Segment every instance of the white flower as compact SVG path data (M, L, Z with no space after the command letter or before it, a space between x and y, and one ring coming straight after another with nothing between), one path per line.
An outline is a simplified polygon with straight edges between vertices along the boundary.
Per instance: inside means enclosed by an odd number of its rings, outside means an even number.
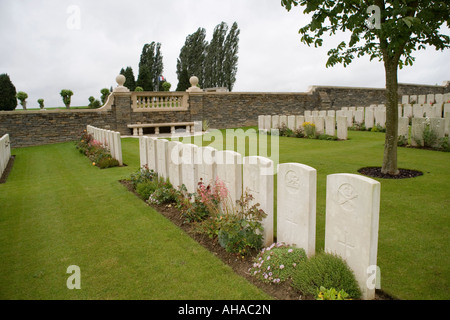
M279 269L280 267L280 269L284 269L284 265L280 265Z

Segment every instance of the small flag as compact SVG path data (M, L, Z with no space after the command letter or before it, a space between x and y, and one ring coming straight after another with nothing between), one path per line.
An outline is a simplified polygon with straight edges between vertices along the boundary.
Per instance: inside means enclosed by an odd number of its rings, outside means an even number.
M166 80L165 79L162 75L161 75L160 74L159 79L161 82Z

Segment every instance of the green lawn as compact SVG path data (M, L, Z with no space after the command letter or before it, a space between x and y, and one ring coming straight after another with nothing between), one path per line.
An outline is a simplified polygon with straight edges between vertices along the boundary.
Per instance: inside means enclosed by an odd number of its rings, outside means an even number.
M100 170L76 150L73 143L66 143L35 147L12 149L17 158L7 183L0 185L0 255L1 263L0 298L5 299L264 299L269 297L243 279L235 275L232 270L119 184L117 180L128 177L139 165L139 151L137 138L122 139L125 167ZM450 153L414 149L398 148L399 167L424 171L425 175L412 179L396 180L378 179L381 183L381 201L378 260L381 271L381 287L385 292L402 299L449 299L450 267L450 201L448 195L450 176ZM322 250L324 245L326 175L334 173L356 173L359 168L366 166L379 166L382 162L384 133L350 132L348 141L324 141L280 137L280 162L298 162L317 168L317 231L316 250ZM66 270L69 265L78 265L81 270L81 290L69 290L66 286L67 275Z
M198 244L177 227L124 188L117 180L130 176L139 166L137 139L123 139L123 159L128 167L101 169L91 165L90 161L76 150L73 143L66 143L27 148L13 149L12 153L16 155L14 166L6 184L0 185L0 257L1 263L0 288L0 299L266 299L270 297L237 275L212 254ZM81 273L81 290L69 290L65 284L69 276L66 272L69 265L79 265Z

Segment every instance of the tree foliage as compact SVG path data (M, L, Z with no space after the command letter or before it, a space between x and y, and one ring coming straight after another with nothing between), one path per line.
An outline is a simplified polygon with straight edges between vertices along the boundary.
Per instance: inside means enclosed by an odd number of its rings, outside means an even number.
M132 67L128 66L124 69L122 68L120 72L120 74L124 75L126 79L124 86L128 88L130 91L134 91L136 87L136 82L133 70L132 71Z
M16 90L16 89L11 80L8 74L0 74L0 110L9 110L9 111L13 110L17 107Z
M71 101L71 97L73 94L73 92L71 90L67 89L62 89L60 92L60 94L63 100L64 105L65 103L66 108L70 108Z
M177 60L177 70L178 82L177 91L183 91L190 87L189 78L194 75L198 77L200 87L226 87L231 91L236 80L238 57L238 51L239 35L240 31L235 21L229 31L226 22L222 22L215 27L211 41L209 43L205 40L206 36L206 30L200 27L196 32L188 36Z
M357 1L353 0L341 1L328 0L324 1L288 0L282 0L281 4L289 11L294 6L303 6L305 14L312 14L310 23L300 29L301 41L309 46L321 47L326 34L333 36L338 32L349 32L349 41L342 41L334 48L328 51L327 67L342 63L345 67L356 58L366 55L372 60L377 59L384 62L386 81L386 136L382 172L393 175L398 174L397 163L398 95L398 81L397 77L398 69L404 66L412 65L415 59L412 55L414 51L425 49L429 46L439 50L447 49L450 45L450 37L441 33L441 26L445 25L449 26L450 7L448 1L426 1L418 0L386 1L381 0L369 1Z
M190 87L189 78L194 75L198 77L200 86L203 86L204 70L204 66L206 54L207 41L205 40L206 36L206 30L203 28L199 28L196 32L187 36L184 46L181 48L179 56L177 60L177 72L178 82L177 91L184 91Z
M146 91L154 91L155 89L162 90L161 84L158 80L163 71L163 57L161 51L161 44L159 43L152 42L149 44L145 44L142 51L139 64L139 72L137 81L135 85L142 87Z
M26 99L28 98L28 94L22 91L18 91L20 92L17 92L16 97L20 102L20 103L22 106L24 110L26 110L26 106L27 102Z
M105 104L106 101L110 93L110 90L108 88L104 88L100 90L101 96L101 103L104 104Z

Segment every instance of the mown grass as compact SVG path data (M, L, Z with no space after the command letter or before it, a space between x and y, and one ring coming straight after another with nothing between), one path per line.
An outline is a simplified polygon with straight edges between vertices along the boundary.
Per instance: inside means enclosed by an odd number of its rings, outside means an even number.
M119 184L117 180L125 178L139 167L139 151L137 138L121 139L126 167L101 170L91 165L87 159L76 151L72 143L15 149L16 161L7 183L0 186L0 256L2 268L0 298L9 299L259 299L268 297L244 280L234 275L230 269ZM450 175L450 153L404 148L398 148L399 167L423 171L425 175L410 179L375 179L381 182L381 202L378 256L378 265L381 270L381 289L387 293L401 299L449 299L448 288L450 281L450 216L450 201L448 194ZM334 173L356 173L361 167L382 165L384 133L350 131L348 141L326 141L280 137L280 162L298 162L314 167L317 171L317 210L316 251L324 248L326 175ZM81 266L82 290L68 290L66 268L72 264ZM247 145L257 142L250 140Z
M76 150L73 143L67 143L16 149L12 151L16 156L14 166L6 184L0 185L0 256L1 262L0 299L260 299L271 298L237 275L226 265L166 219L124 188L117 180L127 177L139 167L138 147L136 139L124 139L123 143L125 167L100 170ZM69 265L79 265L81 273L81 290L69 290L65 284L69 276L66 272Z
M392 296L402 299L449 299L450 295L447 289L450 284L450 203L449 193L450 181L450 153L409 148L398 148L398 168L418 170L424 172L423 176L407 179L374 179L381 182L380 224L379 229L378 258L377 262L381 272L381 289ZM358 169L369 166L381 166L383 157L384 133L375 133L364 131L349 131L349 139L345 141L331 141L280 137L280 163L296 162L308 165L317 170L317 209L316 232L316 250L323 250L325 233L326 176L335 173L351 173L358 174ZM258 142L253 139L247 142L245 155L251 154L249 146ZM207 137L205 145L214 140Z

